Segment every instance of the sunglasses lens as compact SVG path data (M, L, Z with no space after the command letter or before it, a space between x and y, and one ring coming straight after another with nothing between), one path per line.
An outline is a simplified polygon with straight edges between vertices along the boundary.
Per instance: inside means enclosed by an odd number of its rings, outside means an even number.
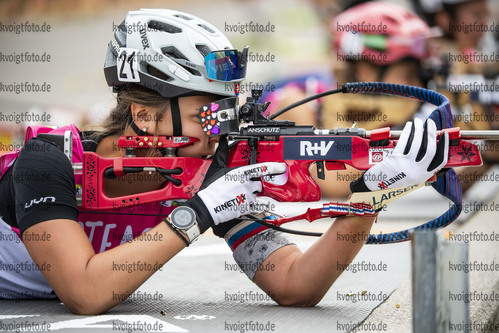
M246 74L246 66L241 65L238 59L238 55L236 50L223 50L219 51L214 51L209 53L205 58L205 62L207 71L207 75L209 79L213 80L224 81L235 81L244 79Z

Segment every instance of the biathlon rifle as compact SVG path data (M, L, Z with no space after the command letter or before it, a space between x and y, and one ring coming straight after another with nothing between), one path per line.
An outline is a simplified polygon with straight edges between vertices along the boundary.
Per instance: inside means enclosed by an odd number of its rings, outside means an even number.
M444 130L448 132L450 141L448 160L443 174L428 181L437 191L455 203L445 214L418 227L424 229L434 229L446 226L456 219L461 211L461 186L452 168L460 166L480 166L482 161L478 147L468 140L499 139L499 131L462 131L458 128L452 128L452 116L448 99L439 93L426 89L396 84L370 82L366 83L348 83L338 89L315 95L293 104L268 117L262 115L270 103L260 104L261 91L254 90L246 103L239 107L237 97L228 98L210 103L201 108L199 116L205 134L209 136L224 135L232 142L228 162L229 168L263 162L285 162L288 167L286 183L279 185L264 180L262 195L270 197L280 202L312 202L321 199L321 190L309 172L315 163L318 178L324 179L326 170L343 170L349 165L359 170L366 170L382 160L394 147L402 131L391 131L388 127L369 131L359 128L317 129L312 126L296 125L292 122L273 120L277 116L290 109L314 99L336 93L389 94L412 98L438 106L429 117L435 121L440 136ZM127 151L126 157L116 158L104 158L92 152L85 152L83 164L82 210L113 209L154 202L176 199L188 199L197 193L212 160L189 157L175 157L175 150L193 144L198 139L187 137L121 136L119 146ZM353 194L347 203L330 203L316 209L309 208L306 213L293 217L285 217L271 221L258 221L275 228L288 232L316 236L320 234L289 230L275 226L299 219L315 220L319 218L347 215L375 215L375 210L426 184L419 184L411 187ZM108 198L104 190L104 180L139 172L157 172L165 178L166 184L160 189L143 193ZM410 229L395 233L369 236L367 243L387 243L404 241L410 238ZM135 157L135 149L162 149L164 157Z

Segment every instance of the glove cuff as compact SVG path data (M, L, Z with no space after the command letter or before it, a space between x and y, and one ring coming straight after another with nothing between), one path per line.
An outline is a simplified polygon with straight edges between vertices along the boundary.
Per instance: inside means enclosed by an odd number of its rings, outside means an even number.
M355 180L350 183L350 189L352 193L359 192L369 192L371 191L367 186L364 180L364 175L362 175L362 176Z
M350 183L350 189L352 193L361 192L369 192L371 191L367 186L365 183L364 176L363 174L362 176L355 180ZM384 208L382 207L374 211L376 212L377 213L378 213Z
M191 208L196 212L198 225L201 233L202 235L206 230L215 225L210 213L209 212L200 197L197 194L183 204Z

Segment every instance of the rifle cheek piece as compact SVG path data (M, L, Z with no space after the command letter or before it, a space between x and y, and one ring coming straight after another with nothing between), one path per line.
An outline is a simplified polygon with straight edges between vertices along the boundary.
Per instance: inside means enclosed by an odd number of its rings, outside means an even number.
M209 103L200 108L198 117L199 117L204 134L210 137L222 135L232 132L236 132L239 130L238 107L238 97L229 97Z

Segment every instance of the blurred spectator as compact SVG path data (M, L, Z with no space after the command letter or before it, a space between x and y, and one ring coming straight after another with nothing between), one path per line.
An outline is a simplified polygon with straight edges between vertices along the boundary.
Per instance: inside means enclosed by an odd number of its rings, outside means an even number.
M431 52L428 42L431 32L427 24L408 9L392 3L384 2L368 2L351 7L332 19L328 25L332 41L332 72L328 75L310 75L281 84L281 89L265 96L265 100L273 102L269 114L291 103L310 95L334 88L347 82L364 81L376 81L405 84L424 87L432 75L426 63ZM312 124L320 128L351 127L355 122L360 128L371 129L388 126L399 127L412 118L420 107L420 102L392 96L356 96L338 94L323 98L317 102L306 104L284 114L279 118L294 121L299 124ZM328 171L325 181L317 180L325 197L345 197L350 193L349 183L361 174L355 169L348 167L346 171Z
M435 78L435 88L450 98L454 119L454 126L464 129L484 130L493 129L499 129L499 101L497 88L490 89L499 78L499 62L496 58L499 54L499 45L497 41L499 32L499 22L490 18L488 3L484 0L413 0L416 11L426 19L428 23L441 31L441 37L436 39L437 51L443 64ZM483 166L474 168L457 168L458 175L462 180L462 185L464 190L468 189L490 166L499 162L499 152L494 149L493 142L483 142L482 147Z

